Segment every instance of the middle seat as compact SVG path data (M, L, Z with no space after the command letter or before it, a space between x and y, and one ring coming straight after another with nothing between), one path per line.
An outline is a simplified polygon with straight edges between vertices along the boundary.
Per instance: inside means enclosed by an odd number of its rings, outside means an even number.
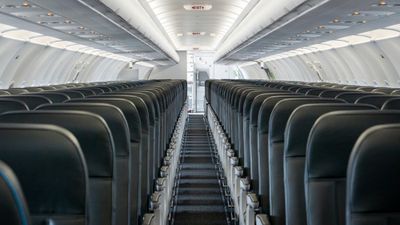
M305 158L307 141L308 139L309 133L314 123L319 117L328 112L343 110L360 110L377 109L371 105L359 104L352 104L346 103L342 104L336 103L322 103L320 104L307 104L297 107L291 114L287 122L285 130L284 151L284 176L285 196L286 224L307 225L306 214L304 183Z
M152 181L154 181L157 177L158 167L155 165L157 165L156 161L158 154L159 156L158 151L156 143L156 131L157 115L155 103L151 97L146 93L141 92L137 92L129 91L131 92L113 93L109 93L105 95L122 95L120 94L134 96L141 98L144 101L149 112L149 150L148 160L149 158L148 164L149 174L151 177ZM153 183L155 182L150 182L150 190L153 190Z
M137 179L131 176L130 163L132 161L130 152L131 146L130 146L128 125L124 115L120 109L115 106L109 104L99 103L60 103L58 104L48 104L39 106L36 110L70 110L91 112L100 116L105 120L110 129L113 138L115 149L115 153L116 157L115 161L116 199L116 206L115 210L116 214L116 224L121 225L128 224L128 213L130 210L128 202L129 198L129 179Z
M278 96L283 96L287 95L291 96L295 95L292 93L276 92L275 91L263 93L256 96L251 103L249 112L247 112L248 108L246 110L245 114L249 116L249 149L250 171L250 178L252 182L253 191L259 195L259 181L258 160L257 148L258 140L257 130L258 124L258 116L259 110L261 106L265 99L275 96L280 95Z
M147 198L145 194L141 194L147 178L144 173L146 171L142 169L141 160L141 153L144 148L144 143L141 141L142 135L141 119L139 113L136 106L130 101L125 99L114 97L116 98L97 98L75 99L71 100L65 103L104 103L113 105L119 108L123 112L125 117L127 121L130 132L131 156L132 161L131 164L132 177L137 179L130 179L130 187L132 188L130 194L130 204L131 208L130 213L130 220L131 224L140 224L142 212L147 209Z
M258 177L259 187L259 197L261 212L264 213L271 214L272 212L270 208L270 200L272 193L270 192L269 177L270 176L269 167L268 148L269 120L273 109L278 102L285 99L296 98L317 99L314 97L304 96L300 96L296 94L291 95L285 94L287 95L277 95L269 97L265 99L260 107L258 115L257 124L257 141L258 139L257 148L257 155L256 155L258 167L259 179Z
M140 153L140 167L142 170L142 175L145 182L142 184L141 191L141 200L146 199L145 202L142 202L142 208L141 215L144 215L148 208L148 201L153 191L150 188L153 182L150 175L149 170L149 160L150 143L149 139L150 131L150 123L149 112L145 102L139 97L131 95L108 95L104 94L99 96L91 96L87 99L94 98L92 99L101 98L101 99L108 98L120 98L125 99L133 103L137 109L140 117L142 131L141 136L141 143L143 144Z
M47 124L56 125L64 128L70 131L78 140L84 154L89 174L89 189L90 193L89 200L89 225L114 225L116 221L115 212L116 205L115 158L115 152L114 145L110 130L103 118L95 114L81 111L64 111L59 110L55 111L30 111L26 112L22 111L5 113L0 115L0 122L5 123L18 123Z
M287 122L292 112L298 107L305 104L318 103L346 103L342 100L325 98L314 98L310 99L306 98L293 98L289 99L283 99L276 104L271 113L269 121L269 132L268 141L269 145L268 149L269 167L270 204L271 216L272 221L276 224L284 225L286 223L285 206L284 179L283 165L284 157L284 135Z

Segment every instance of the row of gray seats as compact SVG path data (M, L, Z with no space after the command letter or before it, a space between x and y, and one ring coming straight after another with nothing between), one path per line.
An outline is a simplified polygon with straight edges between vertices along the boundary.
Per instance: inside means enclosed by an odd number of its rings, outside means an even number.
M236 81L230 80L220 81L206 81L206 99L210 107L217 116L240 163L243 168L243 175L250 184L252 192L259 196L260 211L268 215L270 221L273 225L334 224L345 224L346 173L349 156L356 140L365 129L378 124L395 123L400 122L400 112L390 110L399 109L400 97L377 92L368 92L364 90L351 90L343 88L324 87L320 84L295 84L279 82L251 81Z
M154 192L154 185L178 117L186 99L186 81L176 80L155 81L146 81L87 85L83 88L74 87L67 89L44 91L26 94L0 96L0 143L0 160L7 164L15 173L19 180L27 202L30 214L29 219L19 219L19 224L102 224L140 224L143 215L148 211L150 195ZM17 216L22 211L18 208L14 208ZM58 98L63 95L65 99Z

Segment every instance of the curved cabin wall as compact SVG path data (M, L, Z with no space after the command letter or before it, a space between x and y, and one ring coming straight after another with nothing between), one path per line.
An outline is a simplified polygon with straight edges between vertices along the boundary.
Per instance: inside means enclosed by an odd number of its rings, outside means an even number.
M262 60L265 64L273 73L277 80L316 81L323 81L347 84L400 87L400 66L399 62L400 56L400 25L372 31L361 34L345 37L340 39L319 44L268 57ZM261 70L264 74L265 79L267 79L265 72ZM258 66L256 63L250 66ZM251 75L246 78L252 79Z
M127 67L128 62L94 54L87 53L77 50L75 51L37 44L30 42L0 37L0 88L9 88L11 84L12 87L34 86L56 84L72 82L91 82L117 80L120 72Z

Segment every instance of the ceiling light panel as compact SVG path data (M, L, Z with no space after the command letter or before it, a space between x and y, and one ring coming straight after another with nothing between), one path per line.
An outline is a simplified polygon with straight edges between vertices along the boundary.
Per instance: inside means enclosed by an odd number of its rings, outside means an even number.
M154 16L159 24L168 36L171 41L175 46L177 50L190 50L197 47L201 50L214 50L223 39L229 32L234 24L240 19L243 12L249 7L251 2L258 2L258 0L223 0L215 1L207 0L199 2L195 2L187 0L178 1L174 0L140 0L145 9L149 9L149 14Z
M385 0L383 5L380 0L329 0L322 4L317 4L321 1L309 0L300 6L255 35L239 45L233 48L218 59L218 62L247 61L257 60L268 56L282 53L307 46L310 46L331 40L338 40L344 37L340 42L334 41L334 45L338 44L341 45L347 43L362 43L367 40L361 36L368 36L368 34L360 35L356 34L395 24L400 18L400 7L399 0ZM309 10L302 10L302 6L306 9L309 5L316 3L314 7ZM375 34L369 34L378 38Z
M84 2L92 3L95 1L87 0L66 1L64 0L0 0L0 14L4 17L10 16L17 20L13 24L19 25L19 24L31 22L42 27L32 26L28 25L26 30L30 30L34 31L39 30L46 35L50 33L54 34L62 40L69 40L87 46L113 53L122 54L133 50L148 51L153 51L159 57L174 64L173 60L155 44L142 34L140 33L105 6L98 2L92 7ZM131 54L130 56L132 61L150 60L139 55ZM0 20L5 23L9 19ZM41 40L34 39L39 43ZM24 37L19 38L24 40Z

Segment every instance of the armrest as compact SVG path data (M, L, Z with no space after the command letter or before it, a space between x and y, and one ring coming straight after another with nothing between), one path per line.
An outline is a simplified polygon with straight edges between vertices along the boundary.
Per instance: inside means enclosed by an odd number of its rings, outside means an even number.
M143 217L143 221L142 225L151 225L154 218L155 217L154 214L150 213L146 213Z
M169 166L171 163L171 157L169 156L165 156L163 161L164 165Z
M241 190L248 191L250 190L250 183L248 178L247 177L245 178L241 178L240 181L240 186Z
M167 177L168 176L168 172L169 166L162 166L160 170L160 176L163 177Z
M227 156L230 158L234 157L235 153L234 150L233 150L229 148L227 151Z
M158 209L161 203L160 201L162 194L161 192L156 192L158 191L154 192L151 196L151 200L150 209L153 210Z
M241 177L243 174L243 168L240 166L236 166L234 167L235 173L235 174L237 177Z
M162 191L164 189L166 181L166 178L158 178L156 181L156 190L158 191Z
M247 196L247 203L251 208L256 209L259 207L259 203L258 196L254 193L248 193Z
M256 217L256 225L271 225L270 220L268 216L269 215L263 214L257 214Z

